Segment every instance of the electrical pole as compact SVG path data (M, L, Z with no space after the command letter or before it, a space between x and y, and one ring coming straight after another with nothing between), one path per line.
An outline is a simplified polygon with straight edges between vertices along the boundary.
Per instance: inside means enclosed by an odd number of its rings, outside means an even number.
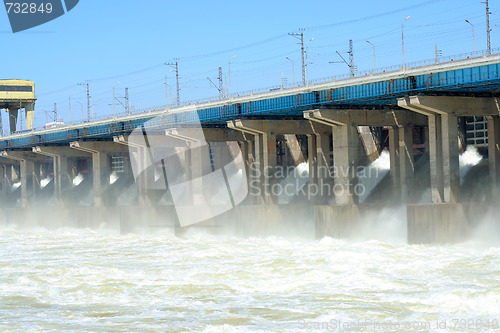
M129 97L129 95L128 88L125 88L125 112L126 110L127 114L130 114Z
M90 81L86 81L86 83L82 83L77 85L86 86L87 94L87 109L88 121L92 120L91 119L91 115L90 100L89 82Z
M305 87L306 83L306 79L305 60L304 39L304 35L302 31L299 35L299 33L289 33L289 35L296 38L300 40L301 49L302 69L302 76L303 84Z
M489 8L489 1L487 0L484 1L486 2L482 2L486 4L486 19L487 37L487 54L490 55L491 55L491 51L490 36L490 31L491 33L489 18L490 13Z
M223 99L224 98L223 83L223 76L222 67L219 67L219 74L218 78L219 88L219 98Z
M176 73L177 99L177 106L180 106L180 94L179 77L178 62L176 59L175 63L167 63L165 64L172 67L175 69Z
M353 48L353 39L349 40L349 52L348 50L351 73L352 78L353 77L355 76L354 65Z
M181 105L180 104L180 95L179 78L178 61L175 62L176 73L176 77L177 93L177 106Z

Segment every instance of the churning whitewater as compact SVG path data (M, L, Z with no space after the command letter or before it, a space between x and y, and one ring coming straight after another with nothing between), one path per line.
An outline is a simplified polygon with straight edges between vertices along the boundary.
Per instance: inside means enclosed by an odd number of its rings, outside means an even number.
M103 223L99 230L65 228L54 230L3 225L0 230L0 330L18 332L94 331L99 332L157 331L174 332L188 331L203 332L323 332L331 331L372 332L471 332L500 330L500 248L498 219L492 216L480 221L472 239L461 244L433 246L407 244L406 213L403 207L382 209L370 217L351 239L339 240L327 237L315 241L312 221L298 221L309 229L288 230L286 238L277 236L244 238L228 234L216 236L206 230L192 229L182 237L175 236L170 229L122 234ZM368 195L389 171L388 155L384 153L368 167L376 171L374 177L363 180ZM483 158L473 149L468 149L460 161L462 179ZM308 164L301 164L282 184L295 184L297 191L307 178ZM293 197L282 197L283 202L290 202ZM75 180L75 185L83 178L79 175Z
M388 241L367 240L303 239L214 237L199 233L177 238L167 232L155 235L121 234L103 230L62 229L55 231L43 230L21 230L6 226L0 232L0 325L1 331L91 331L106 332L129 331L271 332L348 331L432 331L477 331L500 321L500 297L498 273L500 269L500 248L497 244L476 240L457 245L441 246L406 245L404 239ZM350 328L339 328L342 323Z

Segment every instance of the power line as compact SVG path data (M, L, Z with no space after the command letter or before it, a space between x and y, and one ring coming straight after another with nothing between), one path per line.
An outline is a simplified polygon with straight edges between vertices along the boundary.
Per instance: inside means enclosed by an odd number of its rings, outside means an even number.
M377 14L371 15L361 18L354 19L340 22L329 24L305 28L302 30L312 31L326 29L342 25L349 24L376 18L386 16L397 13L401 12L405 12L412 9L424 6L431 4L434 4L441 1L447 1L445 0L429 0L431 1L426 1L422 3L402 8L390 11Z

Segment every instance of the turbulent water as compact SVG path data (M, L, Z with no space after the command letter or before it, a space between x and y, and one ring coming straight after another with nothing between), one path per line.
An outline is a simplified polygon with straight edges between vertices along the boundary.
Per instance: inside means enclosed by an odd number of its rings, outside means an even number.
M321 240L271 237L257 238L239 238L231 236L211 236L200 232L177 238L168 232L152 234L121 234L105 230L65 229L51 231L43 229L22 230L6 226L0 232L0 330L23 332L39 331L150 332L173 332L184 331L207 332L285 332L336 331L397 332L420 331L491 331L500 326L500 245L483 237L462 244L442 246L407 245L403 239L382 240L337 240L325 237ZM490 230L485 230L482 235L491 235Z
M496 216L486 217L472 239L461 244L436 246L408 245L406 241L405 207L379 210L371 215L350 240L338 240L326 237L320 240L313 239L314 230L311 221L303 221L303 228L287 230L286 238L274 236L255 238L215 235L199 230L192 230L182 237L175 237L170 230L124 235L103 226L100 230L78 229L49 230L40 228L20 229L15 226L0 226L0 331L31 332L89 331L96 332L329 332L461 332L500 331L500 225ZM369 193L389 170L388 154L383 155L366 170L376 170L376 176L362 180ZM477 152L469 148L460 158L461 178L482 158ZM297 190L304 185L308 169L307 164L302 164L282 183L295 185ZM76 187L84 178L80 174L73 183ZM294 196L282 196L281 201L290 202Z

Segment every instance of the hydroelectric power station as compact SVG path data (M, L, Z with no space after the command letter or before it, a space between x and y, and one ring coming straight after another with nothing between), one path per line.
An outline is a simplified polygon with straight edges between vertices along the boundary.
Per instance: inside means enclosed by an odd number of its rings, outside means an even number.
M239 147L248 181L248 195L240 201L232 200L232 208L217 214L198 226L217 228L229 225L249 233L310 220L316 236L346 237L366 222L363 216L374 209L390 206L406 206L408 241L412 243L432 243L453 242L465 239L474 225L482 216L495 209L500 197L500 54L494 54L396 70L241 96L159 110L153 110L111 118L41 129L32 129L35 98L34 85L26 81L0 81L0 107L9 110L11 134L0 138L1 204L0 219L5 223L23 223L28 220L47 225L72 221L79 226L92 226L104 222L117 225L125 232L135 227L173 227L182 232L179 216L172 202L172 188L139 187L133 171L147 156L151 157L149 177L155 181L161 177L161 171L176 163L193 177L209 175L229 162L227 153L216 153L222 143L233 142ZM468 143L476 146L489 157L486 172L482 175L489 187L481 199L461 191L459 155ZM308 162L307 188L315 188L315 192L301 193L284 205L271 189L279 180L274 170L296 166ZM390 172L373 191L370 202L359 202L360 168L375 160L384 148L390 153ZM193 136L176 134L177 129L188 127L194 120L199 121L207 147L206 151L184 150L178 160L162 166L162 147L151 142L168 140L170 148L197 147L199 140ZM28 130L16 132L17 114L22 107L26 110ZM132 133L138 130L150 135L142 146L131 140ZM224 175L229 191L233 184Z

